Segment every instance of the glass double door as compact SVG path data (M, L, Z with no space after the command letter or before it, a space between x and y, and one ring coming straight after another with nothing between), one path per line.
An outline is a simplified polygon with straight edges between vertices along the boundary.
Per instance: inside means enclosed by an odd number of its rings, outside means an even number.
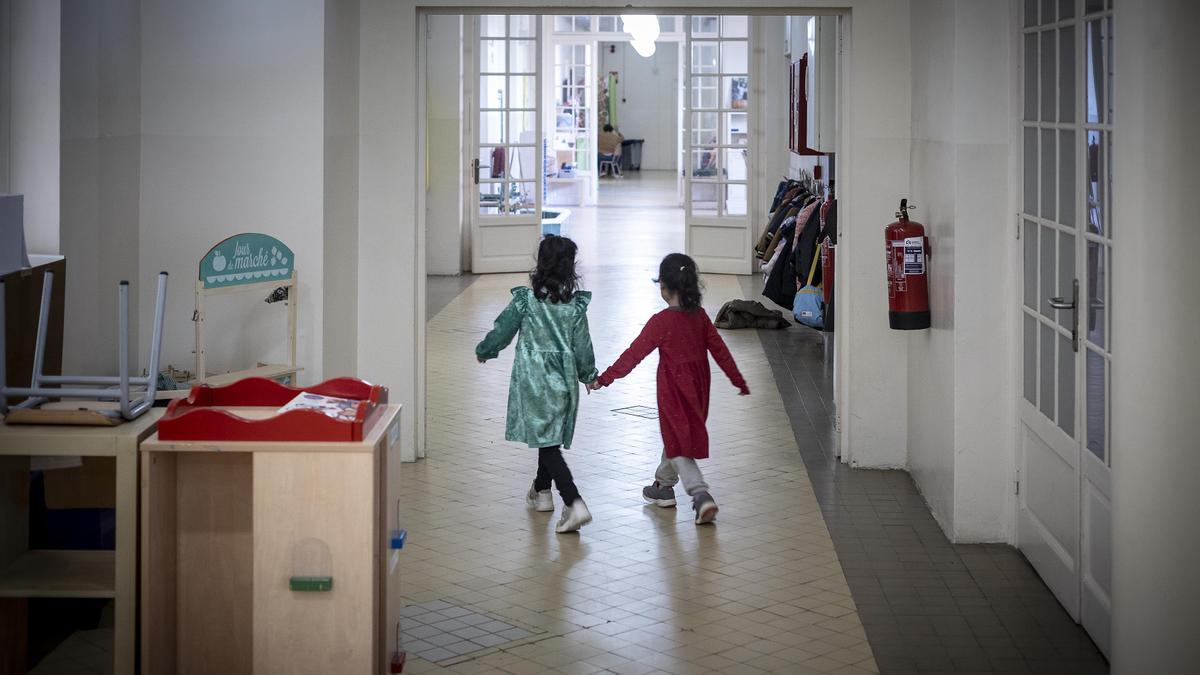
M475 273L492 273L529 271L540 238L543 191L541 96L541 44L540 17L532 15L486 15L465 17L466 117L469 176L467 195L471 233L472 269Z
M1106 654L1110 643L1111 563L1111 447L1108 441L1110 374L1112 360L1110 267L1114 251L1111 190L1112 106L1112 0L1026 0L1023 25L1022 200L1019 228L1022 247L1022 398L1019 404L1018 545L1074 619L1080 622Z

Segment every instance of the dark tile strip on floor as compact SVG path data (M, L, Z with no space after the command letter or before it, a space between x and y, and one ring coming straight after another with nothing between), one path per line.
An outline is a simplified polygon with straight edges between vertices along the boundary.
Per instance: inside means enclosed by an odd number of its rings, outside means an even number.
M881 673L950 673L973 672L1034 673L1108 673L1108 664L1082 628L1073 622L1020 552L1008 545L960 545L948 541L907 472L853 469L838 461L832 387L832 336L795 324L790 329L758 332L789 415L793 431ZM771 305L758 295L756 277L741 277L745 297Z
M455 298L465 290L477 279L478 275L466 273L458 275L427 275L426 280L426 318L427 322L436 316Z

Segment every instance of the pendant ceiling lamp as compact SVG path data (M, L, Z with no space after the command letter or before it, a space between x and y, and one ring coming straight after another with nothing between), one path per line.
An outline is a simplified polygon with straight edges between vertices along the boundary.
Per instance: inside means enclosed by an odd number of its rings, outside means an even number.
M624 31L632 37L631 45L640 56L648 58L654 54L656 50L655 42L660 34L659 22L656 15L621 15Z

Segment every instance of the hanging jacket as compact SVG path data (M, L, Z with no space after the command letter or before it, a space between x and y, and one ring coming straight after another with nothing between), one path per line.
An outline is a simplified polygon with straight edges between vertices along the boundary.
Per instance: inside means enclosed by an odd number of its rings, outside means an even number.
M769 299L782 307L791 308L796 291L795 283L796 275L794 264L795 258L792 254L794 236L789 236L796 228L789 228L788 233L781 233L782 241L778 249L779 257L768 275L762 292L763 296Z
M780 204L785 194L789 189L791 184L790 181L785 179L781 181L778 185L771 204L769 211L773 212Z
M789 190L781 204L771 213L766 227L761 234L755 247L756 253L760 259L765 260L770 257L769 249L772 241L775 237L782 222L797 211L807 197L807 193L798 187Z
M786 209L781 208L781 213L778 221L772 223L773 226L768 233L769 237L759 257L763 260L769 260L774 254L781 241L781 233L782 225L790 218L794 218L801 212L802 208L798 200L789 203Z
M808 218L802 222L801 217L797 219L796 233L793 249L793 268L806 278L797 277L793 281L799 289L807 279L807 272L812 266L813 260L818 254L817 249L820 232L820 215L817 207L808 212ZM821 271L818 265L812 281L813 286L821 286Z
M783 248L779 246L780 242L793 237L796 219L794 215L785 220L772 243L771 254L767 261L762 263L761 268L765 278L769 276L771 271L777 263L782 252Z

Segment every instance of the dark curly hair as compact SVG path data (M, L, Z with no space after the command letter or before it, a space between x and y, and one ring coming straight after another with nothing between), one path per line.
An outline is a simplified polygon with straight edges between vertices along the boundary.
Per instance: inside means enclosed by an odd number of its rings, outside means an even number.
M667 290L677 295L682 308L690 311L701 308L703 286L699 278L699 274L695 261L687 255L680 253L673 253L666 256L660 264L659 275L654 281L661 284Z
M556 235L546 235L539 245L536 268L530 275L531 284L535 297L540 300L548 300L555 303L565 303L571 300L579 287L580 277L576 271L576 264L577 245L569 238Z

